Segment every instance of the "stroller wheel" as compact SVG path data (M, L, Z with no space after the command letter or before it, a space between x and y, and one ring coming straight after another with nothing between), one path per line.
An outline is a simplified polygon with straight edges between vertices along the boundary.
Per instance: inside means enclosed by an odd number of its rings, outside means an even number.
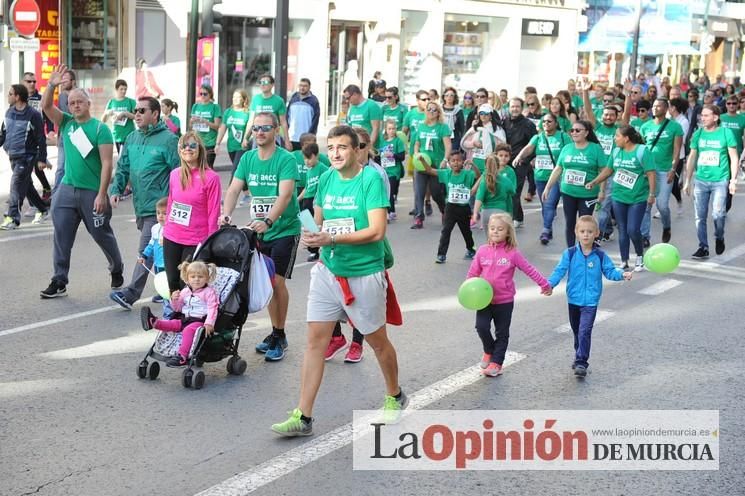
M196 372L195 371L192 381L192 385L194 389L198 390L202 388L204 384L205 376L204 372L200 370Z
M236 361L236 357L235 356L231 356L228 360L226 366L227 371L230 375L234 375L234 366Z
M235 375L243 375L245 372L247 368L247 362L241 358L237 358L234 363L233 366L233 372L231 372Z
M194 373L192 369L188 368L183 371L182 376L182 384L184 388L190 388L192 385L192 378Z
M137 369L137 374L138 378L143 379L145 378L147 374L148 363L145 359L138 364Z
M160 370L160 364L156 361L155 361L149 366L148 373L148 377L150 380L154 380L158 377Z

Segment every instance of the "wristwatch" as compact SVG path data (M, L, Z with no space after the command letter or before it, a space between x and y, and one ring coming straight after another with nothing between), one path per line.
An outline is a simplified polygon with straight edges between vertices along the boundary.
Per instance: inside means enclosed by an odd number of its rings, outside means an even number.
M265 217L263 220L268 227L271 228L273 224L273 222L269 217Z

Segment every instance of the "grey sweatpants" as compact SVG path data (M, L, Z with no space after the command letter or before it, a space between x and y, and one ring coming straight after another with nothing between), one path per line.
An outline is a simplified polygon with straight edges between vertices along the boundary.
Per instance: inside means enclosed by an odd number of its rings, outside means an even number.
M121 290L127 302L133 303L139 299L147 282L149 273L145 267L141 264L137 263L134 268L131 281L127 287ZM139 231L140 229L140 236L138 250L138 254L142 254L149 243L151 239L151 232L152 228L157 222L157 216L136 217L136 224ZM151 265L153 259L145 260L146 264Z
M94 240L102 249L109 263L109 272L114 273L121 273L123 269L123 263L116 239L110 224L111 214L110 206L104 214L97 214L93 212L94 203L97 192L91 190L76 188L66 184L59 184L52 205L52 213L54 228L54 241L53 260L54 274L52 279L61 283L67 285L71 254L72 249L80 222L83 222L87 230Z
M62 179L64 175L65 165L65 155L64 148L62 144L62 139L63 138L59 137L58 154L56 171L55 172L55 180L54 184L52 188L52 194L54 195L59 187L62 183Z

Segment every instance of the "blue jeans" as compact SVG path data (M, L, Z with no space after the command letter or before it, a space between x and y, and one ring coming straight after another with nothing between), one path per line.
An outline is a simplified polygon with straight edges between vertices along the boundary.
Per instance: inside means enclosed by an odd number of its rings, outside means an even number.
M555 218L560 197L560 190L558 182L555 184L550 191L546 202L543 201L543 193L547 184L547 181L536 180L537 194L541 202L543 222L543 233L552 233L552 226Z
M601 207L598 213L598 220L599 230L601 235L605 234L609 235L613 233L613 228L611 220L611 215L612 201L611 197L612 187L612 177L606 180L605 189L605 195L604 199L601 203Z
M581 365L587 368L591 345L591 336L597 311L597 306L576 306L578 305L568 304L570 325L574 335L575 365Z
M707 224L708 209L710 198L712 201L712 217L715 229L715 239L724 239L724 233L726 214L725 208L728 189L728 180L715 182L701 181L694 178L694 196L695 218L699 246L708 249Z
M673 189L673 184L677 179L668 184L667 179L668 172L664 171L656 171L656 204L660 214L660 218L663 229L671 229L671 214L669 204L670 197ZM642 237L646 239L651 239L651 214L652 206L648 204L642 223L641 229Z
M616 218L619 235L619 247L622 261L629 261L629 252L630 240L634 245L636 256L643 256L643 245L641 231L642 220L646 210L647 203L643 202L632 204L627 204L613 200L613 208Z

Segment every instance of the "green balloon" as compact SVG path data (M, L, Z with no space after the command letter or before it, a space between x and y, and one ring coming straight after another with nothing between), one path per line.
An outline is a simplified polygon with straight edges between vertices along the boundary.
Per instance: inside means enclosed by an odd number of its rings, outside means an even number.
M675 270L678 266L680 262L680 255L678 249L673 245L665 243L660 243L652 246L648 249L644 255L644 265L646 269L652 272L660 274L666 274Z
M415 168L420 171L424 171L425 167L424 162L431 166L432 166L430 157L421 153L417 153L413 158L413 164Z
M463 282L458 291L458 299L460 304L467 309L472 310L479 310L484 308L491 303L493 296L493 288L485 279L478 277L472 277Z

